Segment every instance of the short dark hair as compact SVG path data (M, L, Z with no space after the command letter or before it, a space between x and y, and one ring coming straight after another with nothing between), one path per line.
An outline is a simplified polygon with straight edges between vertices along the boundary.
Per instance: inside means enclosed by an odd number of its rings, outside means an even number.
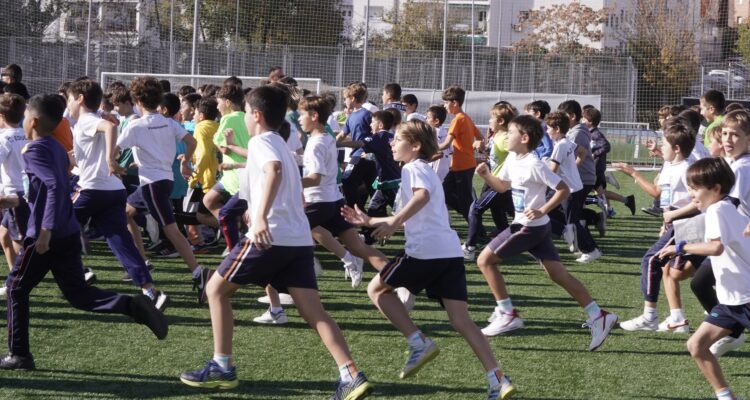
M413 94L407 94L402 97L402 102L409 105L413 105L418 106L419 102L418 103L418 98Z
M58 94L41 94L35 96L30 99L27 106L28 110L35 115L39 122L36 129L39 134L43 136L50 136L62 119L65 108L65 103Z
M590 107L583 110L582 114L594 127L598 127L601 121L602 116L600 111L594 107Z
M465 98L465 90L458 86L454 85L449 87L443 91L442 96L442 100L447 101L454 101L454 100L458 102L459 106L463 105Z
M562 111L568 114L574 114L575 121L580 121L582 114L582 109L579 103L575 100L566 100L558 105L558 111Z
M544 120L543 119L551 112L551 108L548 102L544 100L537 100L529 103L524 106L524 111L539 112L540 114L540 119Z
M401 98L401 94L402 90L400 85L397 83L386 83L383 88L383 92L388 95L389 98L394 100L398 100Z
M735 175L726 161L721 157L712 158L712 156L695 161L687 170L686 176L688 185L693 188L712 188L717 185L720 185L720 195L727 195L735 184Z
M202 92L202 96L206 97L210 97L215 96L220 88L219 86L211 84L206 84L203 88Z
M129 90L123 85L122 86L118 85L116 86L110 85L108 89L107 95L109 96L110 100L113 104L118 104L127 102L133 104L132 98L131 98Z
M285 118L278 129L278 131L279 135L283 138L285 142L289 140L289 138L291 135L291 125Z
M168 117L172 117L178 113L180 109L180 102L179 98L176 94L172 93L165 93L162 98L160 105L164 111L166 111Z
M162 87L157 79L149 76L138 76L130 84L130 94L136 103L140 103L148 110L156 109L161 102L163 95Z
M225 99L229 101L236 106L241 107L243 103L243 94L242 87L234 85L225 85L220 88L216 94L216 98Z
M202 98L197 102L196 108L199 113L203 114L206 119L211 120L217 120L219 115L218 106L216 99L212 97Z
M243 86L243 83L241 79L235 76L230 76L223 81L223 86L229 85L233 85L241 87Z
M67 90L67 95L71 95L75 98L82 95L83 97L83 102L86 108L92 111L97 111L103 99L103 92L101 86L96 82L92 80L79 80L72 83Z
M171 84L169 80L162 79L164 80L159 80L159 83L164 93L168 93L171 92Z
M332 112L332 109L329 101L326 97L316 96L310 96L303 98L299 105L299 109L303 110L307 112L314 112L318 114L318 120L320 124L325 124Z
M741 110L745 110L744 106L739 103L733 102L726 105L724 110L726 114L727 113L734 111Z
M383 130L389 130L393 127L394 123L394 119L393 114L387 111L377 111L372 114L372 119L380 121L383 125Z
M184 96L183 95L182 101L186 103L191 107L195 108L197 104L203 97L200 95L196 93L190 93Z
M402 120L402 115L400 110L391 107L384 110L383 111L391 114L393 118L393 121L390 128L387 128L387 130L391 130L392 128L396 127L401 124Z
M192 93L196 93L196 89L192 86L188 85L184 85L180 87L178 91L178 95L183 97L187 95Z
M701 123L701 117L700 113L694 110L690 109L686 109L677 115L676 119L681 121L690 127L693 133L697 136ZM668 124L671 120L671 119L667 121Z
M26 101L22 96L15 94L5 93L0 96L0 113L8 123L17 124L23 120L24 113L26 106Z
M544 132L540 120L530 115L519 115L511 120L509 125L515 125L521 134L525 134L529 137L528 150L533 151L538 146L542 139Z
M288 95L283 90L271 85L264 85L254 89L245 97L245 101L252 110L260 112L263 116L267 127L274 130L278 130L285 119L286 111L288 103Z
M431 106L427 109L427 113L432 113L433 117L437 119L441 125L444 123L447 117L447 112L444 106L434 105L432 106Z
M60 85L57 90L59 94L64 94L65 97L67 94L67 90L70 86L73 83L70 81L66 81L61 84Z
M710 106L714 107L714 108L719 115L724 113L725 103L725 96L721 91L710 89L704 93L701 99Z
M282 70L282 66L280 66L276 65L278 66L273 66L269 68L268 72L269 74L277 70Z
M15 64L9 64L4 67L2 71L2 75L6 75L10 77L12 82L21 82L23 74L21 67Z
M566 134L570 128L570 122L568 116L564 112L560 111L556 111L547 115L544 119L545 123L550 127L554 128L558 128L562 134Z
M279 82L289 86L296 87L298 86L298 82L292 77L287 75L280 78L278 81Z
M663 135L665 140L672 146L679 146L681 155L686 158L691 154L696 142L696 137L693 133L692 129L689 127L679 119L675 119L675 121L665 126Z

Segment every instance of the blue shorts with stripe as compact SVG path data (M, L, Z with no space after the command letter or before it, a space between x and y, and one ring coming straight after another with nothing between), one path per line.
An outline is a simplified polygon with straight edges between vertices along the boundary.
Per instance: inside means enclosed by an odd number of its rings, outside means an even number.
M704 321L713 325L732 331L732 336L737 337L746 329L750 329L750 304L746 304L734 306L719 304L714 306L710 313L705 317Z
M393 288L404 287L415 295L425 289L428 297L435 299L445 299L463 301L468 301L467 288L463 258L419 259L409 256L402 252L391 260L379 273L382 281Z
M175 223L175 218L173 206L170 199L170 195L173 187L173 181L165 179L141 186L134 192L128 196L127 203L128 204L140 211L148 210L151 215L162 227Z
M268 249L262 250L255 246L247 237L243 236L238 244L233 247L229 255L225 258L217 269L217 273L229 282L241 285L253 284L264 287L269 284L280 292L288 293L288 288L300 288L317 289L317 285L313 263L314 246L280 246L274 245Z

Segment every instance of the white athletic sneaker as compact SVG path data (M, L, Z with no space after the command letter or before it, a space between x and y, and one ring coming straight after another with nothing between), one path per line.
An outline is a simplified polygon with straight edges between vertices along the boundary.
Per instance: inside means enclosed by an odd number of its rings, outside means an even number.
M322 265L318 259L316 258L318 257L314 257L314 265L315 276L317 277L321 275L323 271L322 266Z
M474 246L466 246L466 244L462 244L462 248L464 256L463 256L465 261L470 261L470 262L475 260L476 247Z
M347 272L347 274L351 279L351 284L352 288L357 288L362 283L363 277L363 266L364 262L362 258L356 257L352 257L352 261L348 263L346 261L344 264L344 268Z
M418 347L410 347L409 356L399 375L400 379L405 379L413 375L421 369L426 364L433 359L439 354L440 350L433 341L426 338L424 344Z
M621 328L627 331L656 331L658 328L658 324L656 319L649 321L642 315L634 318L620 323Z
M562 236L565 241L569 246L571 252L575 252L577 248L576 244L576 240L575 225L571 224L567 224L564 228Z
M146 230L148 235L152 242L160 241L159 236L159 227L157 221L150 214L146 214Z
M672 320L671 315L663 321L658 325L657 331L660 332L684 333L688 333L690 332L688 320L678 321L676 322Z
M270 324L279 325L288 323L288 318L283 310L277 313L273 313L269 309L260 316L253 319L254 322L264 324Z
M7 296L7 288L6 286L2 286L1 288L0 286L0 299L5 299Z
M490 337L506 333L523 328L524 324L523 320L519 316L515 309L510 313L504 313L496 308L494 313L495 317L490 323L490 324L481 330L484 335Z
M730 336L727 336L719 340L713 344L710 348L710 352L717 358L722 356L728 352L735 350L742 346L746 342L747 338L746 334L743 333L736 339Z
M589 348L589 351L595 351L600 347L608 336L611 330L615 325L618 319L616 314L602 310L600 316L592 320L586 320L591 332L592 338Z
M281 305L285 305L290 306L294 305L294 302L291 296L291 295L284 293L279 293L279 296ZM266 304L270 304L269 298L267 295L256 299L261 303Z
M594 250L588 253L583 253L580 257L576 259L577 262L582 263L590 263L596 260L602 256L602 255L601 251L597 248L594 249Z
M411 293L408 289L402 287L398 287L395 291L401 301L404 305L408 312L409 311L413 310L415 303L415 299L416 299L415 295Z

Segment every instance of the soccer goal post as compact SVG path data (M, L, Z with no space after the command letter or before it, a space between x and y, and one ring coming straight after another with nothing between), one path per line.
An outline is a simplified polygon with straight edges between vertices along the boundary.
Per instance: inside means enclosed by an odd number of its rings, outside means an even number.
M141 76L150 76L160 80L167 80L170 82L172 91L176 92L181 86L188 85L195 87L205 84L213 84L221 87L223 81L229 76L217 75L166 74L142 73L109 72L101 72L100 76L101 78L100 83L102 87L106 89L111 82L120 81L127 83L136 77ZM322 81L318 78L295 78L299 88L308 90L316 94L320 94ZM250 87L254 88L260 86L268 77L246 76L236 76L241 79L244 87Z

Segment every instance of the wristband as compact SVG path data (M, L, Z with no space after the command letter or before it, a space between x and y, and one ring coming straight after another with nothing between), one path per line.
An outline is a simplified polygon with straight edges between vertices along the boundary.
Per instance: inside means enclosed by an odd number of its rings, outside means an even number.
M682 240L683 241L678 242L676 246L676 252L678 255L682 255L685 254L684 251L684 246L687 244L686 241Z

